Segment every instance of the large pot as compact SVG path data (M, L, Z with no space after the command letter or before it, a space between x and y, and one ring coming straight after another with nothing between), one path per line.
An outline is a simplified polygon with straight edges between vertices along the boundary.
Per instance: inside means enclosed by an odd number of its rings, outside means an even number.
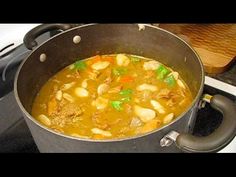
M125 24L89 24L71 28L71 25L61 24L45 24L35 28L26 35L24 41L27 48L31 49L37 46L35 38L45 32L52 30L59 29L63 31L39 46L24 60L19 69L15 79L15 97L40 152L179 152L183 151L192 152L214 152L220 150L230 142L236 135L236 111L233 102L222 96L218 95L204 99L209 102L212 107L222 112L224 117L222 123L219 128L210 135L205 137L196 137L191 135L194 125L199 103L202 97L204 82L204 73L203 66L196 52L185 42L175 35L162 29L149 25ZM34 98L44 83L61 69L74 62L79 58L83 59L99 54L113 54L115 53L126 53L138 55L156 59L178 71L189 86L194 98L194 100L187 110L183 113L170 124L152 132L139 136L117 140L88 140L67 136L53 131L44 126L34 119L30 114Z

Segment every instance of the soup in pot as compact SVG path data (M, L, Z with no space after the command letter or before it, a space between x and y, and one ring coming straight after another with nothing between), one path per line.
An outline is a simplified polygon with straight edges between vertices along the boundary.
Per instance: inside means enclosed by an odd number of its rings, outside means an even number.
M57 132L71 136L89 139L114 139L125 138L147 133L157 129L170 123L190 106L193 100L190 90L178 72L174 71L170 68L155 60L138 56L123 54L115 54L113 55L99 55L83 60L79 60L60 71L45 83L35 98L32 109L32 116L45 126Z

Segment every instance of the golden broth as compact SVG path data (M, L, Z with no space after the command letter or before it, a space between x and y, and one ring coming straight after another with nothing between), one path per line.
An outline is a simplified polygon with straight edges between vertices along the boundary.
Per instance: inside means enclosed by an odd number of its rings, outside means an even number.
M57 132L72 136L93 139L115 139L133 136L149 132L170 123L179 115L186 110L193 100L189 89L178 73L165 66L157 61L138 56L122 54L110 55L95 56L84 60L80 60L60 71L45 83L37 95L33 104L32 115L41 123Z

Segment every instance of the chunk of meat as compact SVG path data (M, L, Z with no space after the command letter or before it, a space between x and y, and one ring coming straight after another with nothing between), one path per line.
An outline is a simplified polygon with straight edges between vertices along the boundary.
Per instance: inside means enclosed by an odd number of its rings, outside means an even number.
M99 110L97 111L96 112L92 114L91 118L95 126L101 129L106 130L109 126L106 121L107 120L104 120L101 114L102 112Z
M165 88L163 89L161 89L159 93L158 93L156 97L157 99L162 98L164 98L169 99L171 95L170 96L171 91L169 89Z
M149 91L153 92L157 91L157 86L149 84L144 84L140 85L135 89L139 91L149 90Z
M147 90L145 90L143 91L137 92L136 94L137 98L135 98L135 102L137 102L137 103L141 101L144 102L145 102L151 99L152 96L151 91Z
M66 125L70 125L74 123L73 120L73 119L82 115L83 113L80 107L73 103L68 103L61 107L61 108L53 117L52 121L52 125L56 125L55 128L58 128L58 126L62 128Z
M157 119L153 119L155 120L152 120L146 123L141 129L141 133L145 133L150 132L158 128L158 126L159 128L161 124L161 120Z
M160 63L156 61L147 61L149 62L144 62L143 67L144 70L156 70L160 65Z
M92 106L95 106L98 110L105 109L107 107L108 103L108 99L102 98L103 97L98 97L96 100L92 101Z
M106 70L104 74L106 78L104 81L104 83L109 84L111 83L113 79L112 76L112 70L110 68Z
M118 54L116 57L116 62L118 66L128 66L130 62L130 60L126 55L122 54Z
M134 111L137 116L144 122L147 122L155 118L156 116L155 110L154 112L153 110L141 107L142 106L135 105L134 107Z
M55 98L53 98L48 102L47 111L49 116L53 115L53 114L57 113L58 109L58 104Z
M132 106L128 104L126 104L124 105L126 113L130 114L131 112L132 114Z
M109 90L108 93L118 93L122 90L123 86L121 85L114 87Z
M149 79L153 77L154 77L155 73L152 71L147 71L144 77L145 79Z
M75 105L77 104L69 103L71 104L67 104L63 106L59 113L61 115L66 118L73 117L77 117L83 114L82 110L81 110L80 106Z
M88 74L89 79L94 80L96 80L98 78L101 73L100 72L96 70L91 70L93 71L89 71Z

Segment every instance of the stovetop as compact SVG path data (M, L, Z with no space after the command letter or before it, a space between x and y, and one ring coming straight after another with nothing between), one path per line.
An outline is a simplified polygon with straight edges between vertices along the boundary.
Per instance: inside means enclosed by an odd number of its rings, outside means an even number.
M0 152L12 152L37 153L39 152L36 146L28 128L22 116L22 114L16 102L13 91L13 83L15 74L18 67L21 61L28 56L30 52L22 45L21 45L11 51L4 56L0 57ZM214 75L207 75L211 77L206 77L206 83L204 87L204 92L212 95L217 94L221 94L228 97L236 103L236 90L233 86L236 86L236 82L235 78L236 72L236 62L228 71L222 74ZM214 131L220 124L222 120L222 115L218 112L211 108L208 103L204 108L200 109L198 113L195 126L193 130L193 134L197 136L204 136L208 135ZM226 147L219 152L236 152L236 137L227 147ZM40 43L44 41L50 37L46 34L39 38L37 42ZM231 85L224 84L226 83Z

